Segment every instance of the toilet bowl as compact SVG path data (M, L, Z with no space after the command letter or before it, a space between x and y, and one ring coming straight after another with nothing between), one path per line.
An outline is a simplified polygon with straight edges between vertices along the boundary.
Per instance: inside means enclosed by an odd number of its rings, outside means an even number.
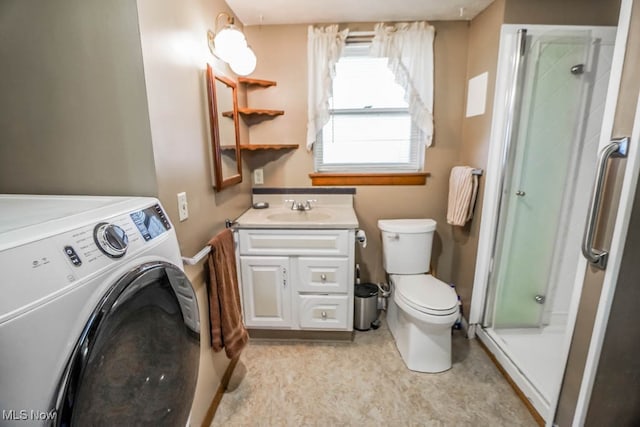
M392 294L388 306L387 322L400 354L408 369L415 371L434 373L451 369L451 329L459 314L457 295L449 285L428 274L433 234L436 225L435 221L428 219L420 220L379 220L378 225L382 233L383 251L383 265L388 274Z
M452 364L451 347L451 329L458 316L457 296L451 287L428 274L406 276L398 275L390 275L390 282L392 290L392 297L389 303L387 321L397 347L408 369L415 371L435 373L445 371L451 368ZM437 295L438 304L427 303L417 297L411 290L407 291L407 280L416 287L422 285L425 289L417 295L435 300L428 295L431 290Z

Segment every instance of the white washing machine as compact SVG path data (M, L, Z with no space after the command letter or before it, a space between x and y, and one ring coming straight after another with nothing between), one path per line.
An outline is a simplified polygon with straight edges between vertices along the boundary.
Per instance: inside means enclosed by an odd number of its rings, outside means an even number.
M35 196L0 195L0 425L77 425L129 425L178 426L187 424L196 384L199 360L199 320L196 295L182 269L179 248L173 227L157 199L134 197Z

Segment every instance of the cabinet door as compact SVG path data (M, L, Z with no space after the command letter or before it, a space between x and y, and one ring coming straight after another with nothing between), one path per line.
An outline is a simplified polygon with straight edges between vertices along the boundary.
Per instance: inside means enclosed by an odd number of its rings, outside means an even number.
M246 326L252 327L291 328L291 287L288 279L289 275L289 257L260 257L242 256L240 258L243 295L244 317Z

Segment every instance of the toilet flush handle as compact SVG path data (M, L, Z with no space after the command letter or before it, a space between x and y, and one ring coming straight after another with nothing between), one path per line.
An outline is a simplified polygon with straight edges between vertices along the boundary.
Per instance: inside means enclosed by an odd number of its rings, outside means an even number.
M393 233L395 234L388 234L388 239L391 240L399 240L400 237L398 233Z

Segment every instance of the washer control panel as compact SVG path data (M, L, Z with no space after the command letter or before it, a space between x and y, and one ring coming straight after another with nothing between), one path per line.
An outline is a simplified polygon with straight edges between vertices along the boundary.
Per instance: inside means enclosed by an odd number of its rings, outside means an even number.
M143 238L147 241L151 240L161 234L170 229L171 225L163 211L160 205L157 204L153 206L130 214L131 218L135 224Z
M116 259L124 257L128 250L136 250L144 246L148 242L156 238L171 229L171 225L160 205L156 204L152 206L101 222L92 227L86 227L67 233L64 245L64 251L72 265L79 268L85 263L95 267Z
M9 279L5 279L2 284L3 296L0 300L0 324L18 314L20 311L39 304L73 286L78 280L97 274L116 263L125 262L147 246L160 241L172 227L160 205L154 204L141 209L99 219L98 222L86 223L68 231L16 247L9 251L0 251L0 268Z

